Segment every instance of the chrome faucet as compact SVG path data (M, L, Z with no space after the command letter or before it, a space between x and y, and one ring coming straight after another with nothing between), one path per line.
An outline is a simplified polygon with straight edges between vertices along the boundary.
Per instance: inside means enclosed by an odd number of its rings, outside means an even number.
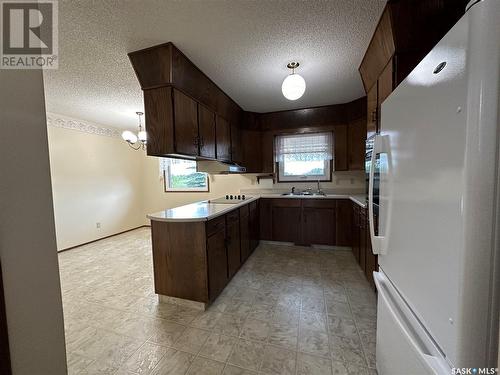
M317 180L317 190L316 194L321 195L325 195L325 194L321 189L320 184L320 180Z
M291 194L294 195L295 193L295 187L292 187L291 190Z

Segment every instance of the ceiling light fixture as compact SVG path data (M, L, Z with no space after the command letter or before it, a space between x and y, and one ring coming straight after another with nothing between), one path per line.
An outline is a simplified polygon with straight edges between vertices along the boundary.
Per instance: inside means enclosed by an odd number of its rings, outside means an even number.
M141 112L136 112L139 118L139 126L138 124L139 130L136 136L132 131L127 130L122 133L122 138L127 142L129 146L135 150L143 149L144 150L146 149L147 135L146 131L142 129L141 116L145 113ZM135 146L138 141L141 142Z
M288 68L292 70L292 73L285 78L282 84L282 92L285 97L289 100L296 100L300 98L304 93L306 88L306 84L304 78L298 74L295 73L295 69L300 65L298 62L291 62L287 64Z

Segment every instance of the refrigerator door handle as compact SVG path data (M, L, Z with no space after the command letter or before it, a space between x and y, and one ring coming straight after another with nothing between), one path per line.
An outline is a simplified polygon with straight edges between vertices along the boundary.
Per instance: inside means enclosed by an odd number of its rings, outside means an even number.
M378 154L385 153L387 154L388 164L388 169L387 173L390 174L392 167L389 137L388 135L376 135L374 139L373 149L371 159L369 174L368 202L369 228L373 254L378 254L383 255L387 252L386 236L375 235L373 205L373 201L374 179L376 158ZM388 233L390 222L389 218L390 212L390 207L387 207L387 212L386 233Z
M412 329L402 322L409 320L403 317L404 311L400 308L396 307L397 303L394 298L398 299L401 297L391 297L390 295L393 288L386 276L381 272L373 272L374 281L381 300L387 309L393 320L398 326L401 333L415 353L423 366L427 368L429 374L443 375L451 373L449 368L440 354L433 344L425 343L426 340L411 331ZM401 301L402 305L405 302Z

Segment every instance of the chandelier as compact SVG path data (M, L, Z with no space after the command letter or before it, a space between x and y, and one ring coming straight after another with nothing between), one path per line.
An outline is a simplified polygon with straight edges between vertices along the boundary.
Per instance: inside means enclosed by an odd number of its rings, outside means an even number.
M145 113L141 112L136 112L139 118L139 122L138 126L139 130L136 136L132 131L127 130L122 133L122 138L126 141L129 146L135 150L139 150L140 149L145 150L147 141L147 135L146 131L142 129L141 116Z

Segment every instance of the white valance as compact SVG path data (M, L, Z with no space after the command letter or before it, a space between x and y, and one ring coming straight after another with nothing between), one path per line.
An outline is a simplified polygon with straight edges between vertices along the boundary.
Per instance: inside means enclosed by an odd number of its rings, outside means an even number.
M275 162L283 162L284 160L305 161L333 160L333 139L332 132L323 132L321 133L311 133L288 135L284 135L276 136L275 141Z

